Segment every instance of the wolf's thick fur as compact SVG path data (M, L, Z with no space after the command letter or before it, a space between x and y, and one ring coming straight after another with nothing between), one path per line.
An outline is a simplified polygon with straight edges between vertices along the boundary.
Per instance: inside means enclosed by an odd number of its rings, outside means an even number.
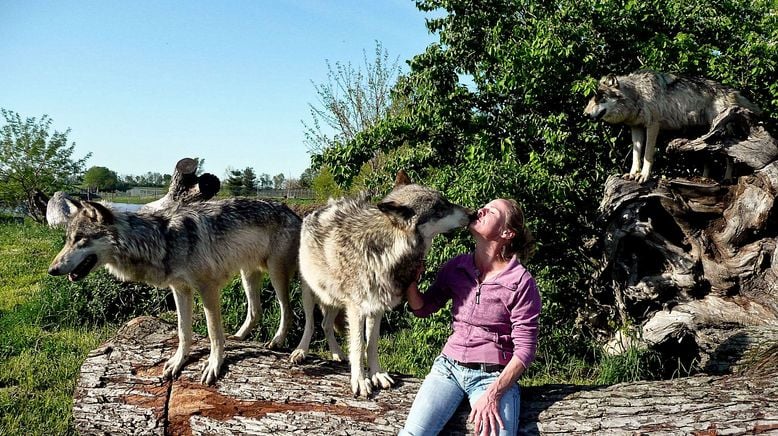
M65 246L52 262L48 273L55 275L68 275L70 280L79 280L95 268L103 265L119 279L144 282L161 288L170 287L174 294L178 318L179 347L165 365L163 376L172 378L180 372L189 353L192 342L193 291L198 291L201 295L206 316L211 352L201 380L210 384L217 380L224 357L225 336L221 318L220 291L239 270L248 302L248 315L236 336L243 340L260 319L261 309L259 295L264 270L268 272L281 307L281 319L279 327L269 346L277 346L284 342L291 320L289 301L289 283L296 271L301 219L285 205L248 199L231 199L188 204L173 208L137 213L113 211L98 203L72 201L70 209L75 211L68 225Z
M302 224L300 255L300 272L310 291L303 288L303 300L306 322L303 338L291 358L296 363L305 358L313 331L313 315L314 301L311 290L320 304L324 316L323 327L334 358L341 359L343 354L334 337L333 322L340 309L345 309L349 326L349 359L351 367L351 387L355 395L369 395L373 385L388 387L395 382L381 368L378 361L377 347L381 319L385 311L392 309L401 301L408 286L415 280L418 269L435 235L468 225L472 212L461 206L450 203L437 191L412 183L401 171L394 188L378 205L372 204L364 198L331 200L325 207L305 217ZM366 378L362 364L366 349L369 372Z
M625 124L631 127L633 144L632 166L626 177L642 182L648 180L652 168L657 136L660 130L675 130L690 126L709 126L714 118L723 110L732 106L740 106L759 114L759 109L737 91L712 80L646 71L641 71L624 76L609 75L601 79L596 93L589 101L584 112L595 120L601 119L612 124Z

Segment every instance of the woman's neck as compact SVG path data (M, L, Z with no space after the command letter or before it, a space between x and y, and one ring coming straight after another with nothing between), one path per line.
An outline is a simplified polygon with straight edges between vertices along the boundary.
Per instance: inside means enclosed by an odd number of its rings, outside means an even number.
M479 271L479 280L483 281L496 275L503 270L508 263L508 261L502 258L501 254L502 248L500 245L492 242L493 243L487 243L477 244L474 253L474 261L476 269Z

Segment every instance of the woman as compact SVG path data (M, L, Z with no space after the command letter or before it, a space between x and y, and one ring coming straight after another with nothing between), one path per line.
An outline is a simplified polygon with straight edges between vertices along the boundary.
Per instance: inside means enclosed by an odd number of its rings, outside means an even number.
M534 358L537 345L537 332L541 303L535 281L522 265L534 252L534 239L525 226L522 210L514 200L495 199L479 210L477 219L468 226L476 242L474 252L457 256L442 266L434 282L425 294L421 294L414 282L407 291L408 305L416 316L425 317L437 311L452 299L453 331L440 355L436 358L415 399L401 435L434 435L440 432L465 397L469 399L472 410L469 417L478 434L516 435L518 427L520 402L519 378Z

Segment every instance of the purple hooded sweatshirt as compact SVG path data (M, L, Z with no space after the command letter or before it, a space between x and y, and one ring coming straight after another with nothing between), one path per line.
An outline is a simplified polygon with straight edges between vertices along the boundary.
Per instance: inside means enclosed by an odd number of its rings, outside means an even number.
M514 354L527 369L534 359L537 346L538 322L541 306L540 296L534 279L514 256L500 274L484 282L478 282L479 272L475 266L473 253L456 256L441 267L434 282L423 295L424 307L412 312L419 317L427 317L444 306L448 300L452 299L453 332L443 349L443 354L457 361L506 365Z

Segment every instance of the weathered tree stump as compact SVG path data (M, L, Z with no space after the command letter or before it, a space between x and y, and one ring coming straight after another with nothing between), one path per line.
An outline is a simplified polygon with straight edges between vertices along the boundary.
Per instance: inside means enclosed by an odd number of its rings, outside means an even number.
M226 362L221 378L213 387L199 384L199 365L207 359L208 340L197 335L192 358L176 381L161 380L163 364L173 352L177 343L175 326L150 316L131 320L112 340L90 353L82 367L74 397L74 425L81 434L141 435L236 434L273 435L395 435L401 428L420 383L419 379L393 374L397 387L379 391L370 399L355 399L350 395L349 372L347 365L312 359L300 366L289 363L288 354L264 349L257 343L228 341ZM668 381L622 384L608 387L560 385L523 388L521 412L521 434L719 434L751 434L778 431L778 371L772 366L748 375L692 377ZM464 404L442 435L472 434L466 423L468 408Z
M140 210L150 210L170 208L178 204L184 204L208 200L218 193L220 186L220 180L214 175L209 173L205 173L199 176L196 173L198 164L196 160L189 158L183 158L177 162L173 173L168 191L165 196L155 201L144 205Z
M633 345L650 346L664 354L669 360L681 359L688 369L705 370L719 367L716 361L723 340L748 327L778 325L778 217L775 198L778 190L778 143L756 121L750 112L741 108L730 108L715 119L709 132L696 140L673 140L668 150L672 152L694 152L725 155L747 170L732 184L721 184L705 178L685 179L654 179L642 185L616 176L608 178L600 207L604 233L599 271L592 295L600 315L588 313L589 320L608 320L623 328L614 333L608 328L600 332L610 336L606 349L618 353Z

